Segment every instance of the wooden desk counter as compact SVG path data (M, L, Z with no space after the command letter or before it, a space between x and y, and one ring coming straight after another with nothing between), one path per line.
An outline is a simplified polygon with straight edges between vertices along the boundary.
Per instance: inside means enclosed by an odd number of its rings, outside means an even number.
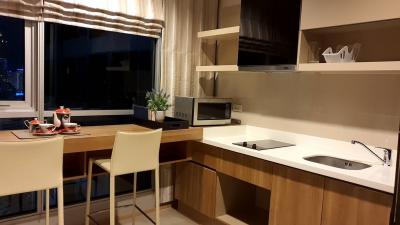
M127 125L117 125L95 126L88 126L82 127L81 132L83 134L87 134L89 135L73 136L64 135L65 140L64 145L64 153L73 153L93 151L100 150L112 149L116 132L119 131L136 132L147 131L151 129L143 127L137 125L129 124ZM188 129L175 130L167 131L163 131L161 143L179 142L183 141L198 140L202 139L203 133L203 128L190 128ZM19 139L13 134L9 131L0 131L0 141L30 141L41 140L39 139L27 139L23 140Z

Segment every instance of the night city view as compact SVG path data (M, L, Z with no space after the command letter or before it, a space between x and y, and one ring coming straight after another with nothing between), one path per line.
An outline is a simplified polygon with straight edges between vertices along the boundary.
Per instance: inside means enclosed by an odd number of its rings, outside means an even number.
M24 67L25 57L24 50L25 52L24 37L24 20L4 17L0 17L0 101L21 101L25 100L24 92L25 94Z

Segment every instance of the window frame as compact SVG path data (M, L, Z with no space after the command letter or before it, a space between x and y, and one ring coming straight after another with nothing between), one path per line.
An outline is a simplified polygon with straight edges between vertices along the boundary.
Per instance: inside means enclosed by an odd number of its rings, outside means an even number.
M30 117L34 117L38 116L37 103L37 71L36 72L37 58L35 52L37 52L37 33L38 27L37 22L25 20L25 41L24 45L25 53L25 70L24 68L25 76L24 75L25 83L25 101L0 101L0 118L13 118Z

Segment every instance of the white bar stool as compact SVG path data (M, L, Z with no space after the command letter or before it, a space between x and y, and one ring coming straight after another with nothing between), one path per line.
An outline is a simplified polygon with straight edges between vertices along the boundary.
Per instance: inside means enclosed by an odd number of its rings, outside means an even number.
M0 185L0 196L4 196L35 191L46 190L46 225L49 225L49 190L56 187L58 191L58 225L64 225L64 210L63 187L63 174L62 170L63 164L63 138L52 138L46 140L27 142L0 142L0 179L4 185Z
M86 212L85 225L89 225L89 220L92 219L90 213L91 190L92 172L93 164L97 165L106 171L110 174L110 225L115 225L115 177L121 175L134 173L133 192L133 206L132 224L134 224L134 217L136 198L136 189L137 173L145 171L155 170L155 189L156 211L156 219L155 224L160 225L160 219L159 180L159 152L162 130L160 129L154 131L133 133L119 132L116 135L113 149L111 159L95 159L91 158L89 162L87 193ZM142 214L144 212L139 209ZM148 219L149 217L145 214Z

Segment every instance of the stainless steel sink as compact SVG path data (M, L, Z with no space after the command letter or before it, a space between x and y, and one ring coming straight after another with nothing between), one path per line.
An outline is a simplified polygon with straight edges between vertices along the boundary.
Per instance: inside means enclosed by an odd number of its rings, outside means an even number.
M371 167L371 165L366 164L349 160L327 156L318 155L318 156L303 157L305 158L303 159L313 162L330 166L343 169L352 170L360 170L365 169Z

